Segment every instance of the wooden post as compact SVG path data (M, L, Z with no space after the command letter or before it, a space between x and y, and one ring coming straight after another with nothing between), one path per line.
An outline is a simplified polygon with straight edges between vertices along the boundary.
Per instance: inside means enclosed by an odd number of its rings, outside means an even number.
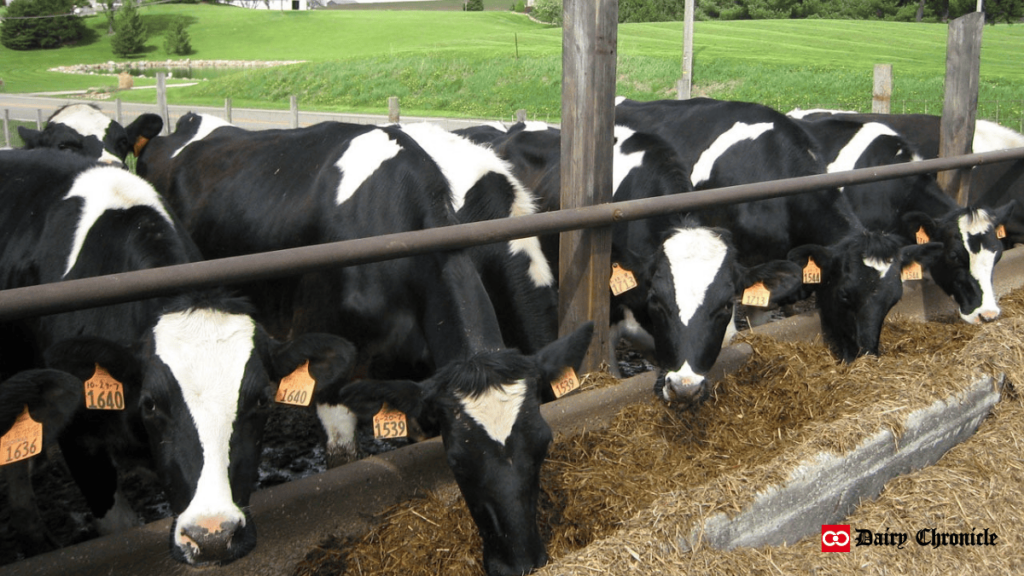
M978 99L981 41L984 22L984 13L976 12L968 14L949 23L948 30L944 103L940 128L939 157L948 157L971 153L974 134ZM963 207L969 202L969 186L970 170L951 170L937 173L938 184Z
M43 128L42 110L40 109L36 109L37 130L42 130Z
M563 0L563 61L561 147L561 209L569 209L612 201L612 141L613 137L618 5L616 0ZM610 289L609 284L610 273L611 227L563 232L560 236L559 272L559 335L567 334L589 319L595 322L594 337L582 367L583 372L596 371L607 357Z
M527 111L524 109L518 109L515 114L516 118L516 122L527 122Z
M5 147L12 147L10 135L9 124L9 109L5 108L3 114L3 122L4 144Z
M290 97L291 122L290 124L292 129L295 129L299 127L298 110L298 103L296 94Z
M159 72L156 74L157 84L157 98L158 112L163 119L164 124L162 133L166 135L170 133L169 113L168 109L166 87L166 72Z
M892 64L875 64L874 69L873 96L872 101L872 113L881 114L891 114L891 99L893 83L892 76Z
M684 7L684 34L682 68L682 75L677 86L677 99L682 100L691 98L692 80L693 31L694 9L694 0L685 0Z
M400 120L400 106L398 97L388 97L388 121L391 123L398 123Z
M232 105L231 98L225 98L225 120L230 124L232 121Z
M122 125L124 124L123 119L122 99L118 98L115 101L115 121Z

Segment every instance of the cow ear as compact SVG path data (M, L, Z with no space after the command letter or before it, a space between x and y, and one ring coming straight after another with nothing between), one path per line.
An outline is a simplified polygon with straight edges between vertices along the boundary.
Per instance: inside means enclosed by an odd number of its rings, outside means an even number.
M930 268L943 257L944 248L942 242L930 242L923 244L916 244L903 246L900 250L900 260L901 268L906 266L914 262L921 264L924 268Z
M273 381L278 381L302 366L308 361L310 374L317 383L316 398L320 402L322 393L326 399L336 395L338 391L351 377L357 358L357 352L355 346L347 340L338 336L324 333L307 333L299 336L285 343L272 342L273 349L270 355L270 364L268 371Z
M163 120L161 116L151 113L146 113L141 115L137 118L125 128L128 140L131 144L136 157L140 156L144 148L148 141L157 136L163 128Z
M1016 199L1011 199L1005 204L997 208L986 208L986 211L989 215L992 221L993 226L997 226L1001 224L1005 224L1016 208L1017 204Z
M404 413L411 418L419 418L423 411L426 393L424 389L417 383L405 380L382 381L372 380L357 380L346 384L342 387L334 398L330 399L330 404L341 404L361 418L368 418L378 413L385 402L389 407Z
M794 262L787 260L774 260L740 272L740 281L736 283L736 296L742 295L743 291L761 281L770 292L770 303L776 304L781 301L787 301L793 296L798 294L803 285L803 269Z
M78 337L61 341L49 347L44 353L44 362L47 367L63 371L71 374L83 382L92 377L98 365L120 382L141 385L143 377L143 366L132 349L109 340L96 337Z
M904 236L911 239L915 238L919 231L923 229L929 239L933 239L938 237L938 226L932 218L927 213L916 211L905 213L902 218L904 229Z
M9 431L15 419L27 405L32 420L46 424L44 429L47 438L56 438L71 420L77 409L84 404L84 388L81 380L75 376L62 371L49 369L27 370L19 373L0 384L0 436Z
M32 149L38 147L42 132L23 126L18 126L17 130L19 135L23 141L25 149Z
M536 353L533 358L541 373L541 383L553 382L563 372L566 367L571 367L578 372L590 345L594 329L594 321L588 321L580 326L573 332L549 344Z

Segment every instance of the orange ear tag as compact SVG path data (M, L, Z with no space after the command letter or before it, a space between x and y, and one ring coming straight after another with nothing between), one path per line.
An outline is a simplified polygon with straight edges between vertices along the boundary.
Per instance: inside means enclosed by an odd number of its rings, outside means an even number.
M612 263L612 274L610 280L610 286L613 294L617 296L627 291L636 287L637 283L633 274L628 270L623 269L616 263Z
M901 274L901 280L921 280L923 277L922 266L917 262L912 262L903 268Z
M767 307L770 299L770 291L764 286L763 282L760 281L744 290L741 301L741 304L748 306Z
M84 382L84 396L87 409L96 410L123 410L125 405L123 384L110 375L107 370L96 364L94 374Z
M379 412L373 418L374 438L403 438L407 436L407 424L406 415L402 412L392 409L384 402Z
M1005 238L1007 234L1006 233L1005 225L1001 224L995 228L996 237L1000 239Z
M551 382L551 386L556 398L560 398L565 395L580 387L580 383L573 368L570 366L564 369L556 380Z
M0 466L29 458L41 452L42 442L42 424L33 420L30 415L26 404L23 411L15 420L10 430L0 438Z
M282 378L278 391L275 397L275 401L279 403L303 406L308 406L311 401L316 382L309 372L309 360L298 367L290 374Z
M925 244L930 242L930 238L922 226L921 226L917 232L915 236L917 244Z
M821 269L816 264L811 257L808 257L808 262L803 271L803 284L821 284Z

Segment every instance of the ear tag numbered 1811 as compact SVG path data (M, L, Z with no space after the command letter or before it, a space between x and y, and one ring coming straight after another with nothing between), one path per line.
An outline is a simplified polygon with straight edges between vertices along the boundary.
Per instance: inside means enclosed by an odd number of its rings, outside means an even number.
M281 379L278 391L275 397L275 402L300 406L308 406L311 402L316 383L315 380L309 372L309 360L298 367L290 374Z
M573 367L569 366L564 369L560 374L558 378L550 383L556 398L560 398L572 391L578 389L581 385Z
M408 432L407 420L406 416L403 412L390 408L385 402L379 411L373 418L374 438L403 438L407 436Z
M40 453L42 449L42 423L34 421L29 413L27 404L21 414L17 416L10 430L0 438L0 466L29 458Z
M84 382L84 396L87 410L123 410L125 406L123 384L115 378L104 368L96 363L94 374Z
M621 268L618 263L612 263L612 272L610 280L610 286L613 294L617 296L636 287L637 283L635 277L631 271Z

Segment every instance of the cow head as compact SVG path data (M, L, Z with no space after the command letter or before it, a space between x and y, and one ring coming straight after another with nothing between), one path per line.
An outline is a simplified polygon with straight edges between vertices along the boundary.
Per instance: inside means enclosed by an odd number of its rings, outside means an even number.
M41 131L23 127L18 128L19 134L25 143L25 148L52 148L68 151L110 163L121 164L139 143L157 136L163 127L163 121L160 116L152 113L143 114L126 127L107 117L93 104L72 104L60 108L48 119L46 127Z
M176 517L171 529L171 557L194 566L222 565L246 555L256 544L256 526L247 509L257 475L263 431L279 379L288 374L279 368L289 363L280 357L291 349L271 339L252 319L244 304L227 301L214 306L191 303L186 306L172 305L159 316L143 342L131 349L97 338L67 340L47 350L47 364L87 380L98 363L125 384L126 417L145 429L155 470L163 482L170 506ZM304 335L302 348L309 351L311 363L328 361L345 365L332 372L346 375L354 359L351 345L337 337L326 335Z
M705 375L714 364L722 348L736 334L733 322L734 299L759 281L770 291L769 305L787 299L800 289L801 271L793 262L779 260L748 268L739 263L728 231L715 228L690 226L671 229L651 261L633 264L638 288L620 294L616 302L632 311L639 322L653 337L655 345L655 364L667 371L662 395L666 401L698 401L706 391ZM624 266L632 266L626 257Z
M538 387L555 380L567 366L579 369L592 337L593 323L587 323L572 333L550 344L531 356L525 356L514 350L480 352L467 359L449 363L421 385L424 415L439 426L448 462L482 539L484 566L488 576L508 576L525 574L547 563L547 553L537 525L537 506L540 470L552 439L551 429L540 414Z
M905 246L896 235L861 230L849 235L836 244L830 246L804 245L790 251L789 258L803 268L807 266L810 257L820 269L821 283L805 285L815 291L823 335L826 343L839 359L849 363L862 354L878 354L881 329L887 314L903 295L901 273L903 268L917 262L927 269L942 252L942 245L936 242Z
M999 208L956 209L937 221L922 212L912 212L905 215L903 220L906 225L908 235L913 236L920 230L924 231L931 240L941 242L943 249L942 257L936 258L929 268L932 279L948 294L952 296L958 304L961 318L966 322L974 324L993 321L1001 314L992 282L995 264L1001 259L1003 248L1002 243L996 234L996 228L1007 221L1015 207L1017 201L1012 200Z

